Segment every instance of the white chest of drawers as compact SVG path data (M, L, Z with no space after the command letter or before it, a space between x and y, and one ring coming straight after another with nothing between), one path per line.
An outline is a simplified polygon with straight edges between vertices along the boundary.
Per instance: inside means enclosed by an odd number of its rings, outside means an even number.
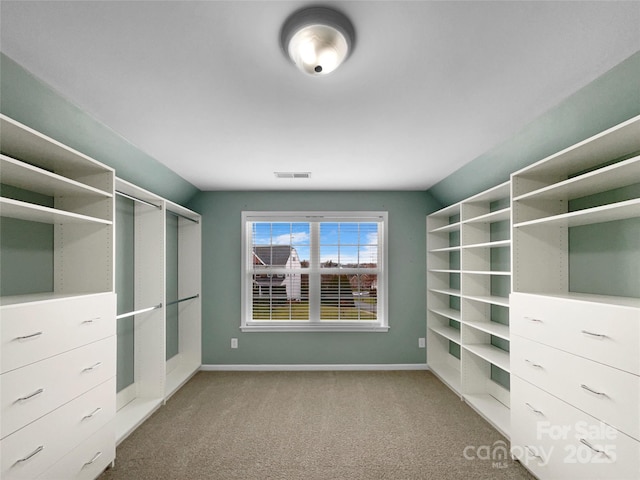
M0 375L0 445L2 449L0 477L4 479L61 478L68 480L79 478L95 478L115 457L115 435L114 431L116 354L115 329L115 295L110 292L3 306L1 310L0 333L1 356Z
M511 295L511 328L513 332L511 354L512 376L512 453L542 480L558 478L636 480L640 477L640 311L631 300L617 304L579 300L579 295L567 298L531 294L515 293Z

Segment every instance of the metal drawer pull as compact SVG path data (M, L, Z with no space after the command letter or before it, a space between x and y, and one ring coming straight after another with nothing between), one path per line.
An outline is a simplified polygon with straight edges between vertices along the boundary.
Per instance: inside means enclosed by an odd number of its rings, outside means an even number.
M94 411L89 414L84 416L82 419L82 421L91 418L99 413L102 409L101 407L97 407Z
M525 447L530 454L535 458L537 458L542 461L543 460L541 456L536 454L536 453L531 447L527 446L525 446Z
M28 455L27 456L20 459L15 462L14 465L23 462L27 461L39 453L44 449L43 445L38 446L33 452Z
M582 333L588 335L600 338L606 338L607 336L608 335L590 332L586 330L581 330Z
M525 316L524 319L527 320L534 322L542 323L542 321L543 320L532 317Z
M84 464L82 468L86 467L94 463L102 454L102 452L97 452L92 459Z
M26 396L18 398L14 403L17 402L25 401L34 397L44 392L44 389L41 388L36 391Z
M83 369L82 371L85 372L91 371L101 366L102 364L102 362L98 362L93 365L89 367Z
M541 415L543 414L543 412L534 408L533 406L528 403L525 403L525 404L530 410L536 414Z
M94 318L82 321L81 324L90 324L97 320L98 320L102 317L96 317Z
M586 385L584 384L579 385L584 389L594 394L601 396L607 396L605 393L596 391L590 388Z
M601 454L607 457L609 457L609 456L605 451L597 449L592 445L585 439L581 438L583 439L580 439L580 442L585 445L593 451L597 453Z
M529 364L533 367L538 368L543 368L542 365L534 363L531 361L527 359L525 359L525 362Z
M38 332L28 335L16 337L15 340L23 340L33 338L41 335L44 333L41 331L39 332Z

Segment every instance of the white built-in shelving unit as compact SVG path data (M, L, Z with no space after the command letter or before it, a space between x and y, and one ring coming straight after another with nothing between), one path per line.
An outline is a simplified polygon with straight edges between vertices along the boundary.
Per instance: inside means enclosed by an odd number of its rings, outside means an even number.
M0 183L27 191L32 198L48 197L53 200L47 205L5 197L0 197L0 215L4 218L52 225L53 277L51 291L37 292L25 291L15 295L0 297L0 396L1 400L0 421L1 479L54 478L95 478L113 461L115 454L114 416L115 410L115 304L113 267L114 261L114 170L4 115L0 115ZM21 228L19 224L5 223L4 228Z
M121 179L116 179L116 194L125 196L133 200L135 207L134 218L135 230L133 250L134 254L134 311L121 313L118 319L133 318L134 344L133 365L129 366L134 372L134 382L120 391L117 396L116 435L118 444L123 440L158 408L201 367L201 232L200 215ZM166 319L167 310L166 279L166 214L178 215L178 299L173 301L178 304L178 354L166 360ZM123 361L123 356L119 354L119 361Z
M614 260L619 252L607 251L606 244L571 260L572 227L592 226L600 237L627 232L627 259L640 256L640 239L634 229L640 215L640 199L637 193L640 182L640 117L636 117L514 173L511 178L513 205L513 292L511 296L512 370L512 453L539 478L619 479L640 477L640 305L640 292L599 291L602 282L580 282L583 291L573 291L576 264L604 257ZM539 429L540 422L568 429L564 436L550 435ZM573 450L576 461L565 461ZM592 272L604 276L618 272ZM614 267L622 271L628 266L621 264ZM637 272L631 272L632 280L637 280Z
M114 460L116 443L121 441L186 382L201 365L201 226L198 214L115 177L114 170L4 115L0 115L1 144L0 159L0 183L9 187L0 199L1 218L51 225L51 256L53 264L51 291L29 291L29 284L21 294L0 297L0 417L1 479L36 478L95 479ZM134 311L116 315L115 273L115 196L123 194L135 198L135 260ZM166 343L165 312L167 307L165 290L166 214L178 215L178 300L178 353L168 360L165 355ZM134 383L116 395L117 340L116 336L117 317L132 317L134 324ZM25 228L23 223L8 221L2 228Z
M509 406L509 339L508 315L510 282L510 197L508 182L427 216L427 362L431 370L508 438L510 429Z

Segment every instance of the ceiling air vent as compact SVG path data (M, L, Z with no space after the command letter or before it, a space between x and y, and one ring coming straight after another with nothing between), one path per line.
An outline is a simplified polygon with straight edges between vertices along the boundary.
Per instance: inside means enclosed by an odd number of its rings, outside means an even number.
M311 174L311 172L274 172L274 173L277 178L290 179L306 179L310 178Z

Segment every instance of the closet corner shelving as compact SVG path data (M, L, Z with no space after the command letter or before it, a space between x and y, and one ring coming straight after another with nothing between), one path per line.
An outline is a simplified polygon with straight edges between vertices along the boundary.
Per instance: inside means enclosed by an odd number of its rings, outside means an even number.
M510 186L507 182L429 215L427 221L427 362L430 369L455 392L507 437L510 435L509 390L509 331L508 312L511 277L510 256Z
M134 310L130 312L121 312L118 316L119 321L133 321L134 351L129 357L118 351L118 362L125 362L128 357L134 363L125 367L134 371L133 382L120 390L117 395L116 434L117 443L121 442L197 372L201 365L201 302L200 298L201 278L201 231L200 218L198 214L123 180L116 178L116 194L132 200L134 205L134 245L128 247L133 249L134 265ZM169 300L166 291L167 269L167 214L178 216L178 298ZM168 307L178 304L178 353L167 360L167 331L166 322Z

